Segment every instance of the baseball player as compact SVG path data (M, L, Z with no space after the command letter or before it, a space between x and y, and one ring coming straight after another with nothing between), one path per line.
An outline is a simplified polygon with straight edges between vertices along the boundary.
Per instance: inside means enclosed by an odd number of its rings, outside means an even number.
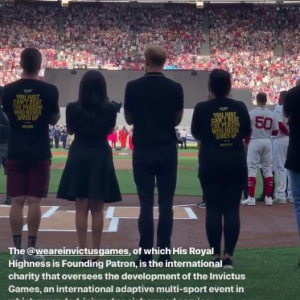
M266 190L265 203L267 205L273 205L272 192L274 179L273 178L272 170L273 166L272 149L272 144L271 139L272 135L276 136L278 133L278 124L272 111L267 108L266 109L267 97L265 93L258 93L256 97L257 101L257 107L253 109L249 112L251 121L252 131L250 136L245 140L245 144L248 145L247 161L248 167L248 189L249 195L248 199L242 201L242 204L252 206L256 204L255 196L256 178L259 168L259 164L262 167Z
M287 92L288 91L282 91L280 93L278 106L274 109L274 114L278 123L279 128L279 132L275 139L274 143L275 161L277 176L277 186L276 197L273 202L276 203L282 203L293 202L291 192L290 179L287 183L287 172L284 166L286 160L287 152L289 141L289 131L288 120L283 114L283 108L284 98ZM287 194L285 193L287 189Z

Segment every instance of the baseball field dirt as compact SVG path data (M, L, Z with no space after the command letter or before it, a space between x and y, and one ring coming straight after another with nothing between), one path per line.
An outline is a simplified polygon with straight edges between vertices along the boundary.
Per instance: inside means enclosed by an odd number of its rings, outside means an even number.
M298 242L298 236L295 222L293 204L277 205L269 207L262 204L254 207L241 207L241 222L242 226L240 238L238 244L238 248L248 248L290 246L295 246ZM41 232L39 236L39 247L44 248L58 248L62 246L61 241L64 241L64 246L68 248L72 248L77 246L77 241L74 222L75 218L74 203L63 200L56 199L56 195L50 195L47 199L43 200ZM137 225L137 220L139 212L139 201L137 195L123 195L123 202L109 205L105 209L105 221L102 248L128 248L132 249L137 247L139 237ZM176 196L174 203L174 214L173 247L179 247L185 244L185 247L191 247L204 248L208 247L205 231L205 209L201 209L195 206L199 199L195 197L182 197ZM9 213L9 207L5 206L0 206L0 228L1 240L0 251L7 251L7 248L12 244L8 217ZM27 230L26 217L24 220L24 231ZM158 214L155 208L155 213L156 219ZM24 238L26 240L26 232Z
M254 207L241 207L241 233L237 248L248 248L294 246L298 245L298 235L295 222L294 209L292 204L278 204L270 207L260 204ZM111 204L105 208L105 218L102 248L128 248L132 249L137 247L139 238L137 223L139 212L139 200L137 195L125 194L121 203ZM75 216L74 203L63 200L56 199L56 195L50 194L48 198L43 200L41 231L39 238L39 248L58 248L62 246L61 242L63 239L65 247L72 248L77 246L77 241L75 229ZM174 225L172 246L177 247L181 246L203 248L208 247L205 231L205 209L200 209L195 205L201 200L197 197L177 196L174 199ZM12 244L9 223L9 206L0 206L0 228L1 240L0 251L5 251ZM132 159L121 158L122 155L131 157L131 152L120 152L114 151L114 156L119 156L119 158L114 160L116 170L132 170ZM179 157L196 157L198 153L180 152ZM27 209L24 211L24 223L25 239L27 230L26 219ZM53 152L54 156L67 156L67 152ZM51 168L62 169L65 164L53 164ZM158 213L155 207L156 226ZM188 167L178 166L185 169Z

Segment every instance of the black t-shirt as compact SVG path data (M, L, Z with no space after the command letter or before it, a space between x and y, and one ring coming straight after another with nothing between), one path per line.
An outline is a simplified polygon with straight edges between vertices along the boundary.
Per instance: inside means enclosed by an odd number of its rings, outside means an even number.
M2 94L3 109L9 119L11 131L7 155L8 159L23 160L34 160L32 161L46 160L51 158L49 135L49 124L51 117L59 112L59 105L58 101L59 97L58 89L54 85L35 79L21 79L5 86Z
M289 117L289 121L288 121L290 133L289 134L289 144L287 153L287 157L286 161L285 166L288 169L296 172L300 172L300 113L300 85L289 90L285 98L283 106L283 110Z
M201 148L199 160L201 168L209 170L228 170L228 174L234 170L241 168L246 170L246 160L245 149L243 139L251 133L251 123L249 114L244 102L234 100L229 98L220 98L198 103L194 110L191 127L191 132L195 139L201 141Z
M116 107L110 103L106 103L100 104L96 107L91 109L90 111L83 108L81 103L78 100L77 102L68 103L66 110L66 122L68 130L71 130L75 135L75 140L73 141L80 142L86 144L92 144L103 143L103 141L107 141L107 137L112 131L116 125L117 113Z
M136 80L130 82L126 85L124 110L132 114L133 128L133 143L135 148L146 148L153 147L175 143L177 143L177 138L175 130L175 119L176 113L183 110L184 104L184 99L182 86L178 83L166 77L161 73L157 73L151 72Z

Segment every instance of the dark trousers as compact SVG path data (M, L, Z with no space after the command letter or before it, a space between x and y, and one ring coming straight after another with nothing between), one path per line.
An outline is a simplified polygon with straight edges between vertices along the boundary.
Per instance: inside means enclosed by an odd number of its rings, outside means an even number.
M59 148L59 138L54 138L55 146L56 149Z
M133 170L134 178L140 202L140 213L138 223L140 238L139 247L146 249L151 249L154 244L154 216L153 214L154 200L155 180L157 185L159 216L157 232L157 247L164 248L170 248L173 225L173 202L177 179L177 170L178 156L176 143L169 145L161 146L149 149L138 149L134 148L133 153Z
M213 168L208 172L200 169L200 180L206 202L206 234L211 248L214 248L214 255L221 255L221 242L223 232L225 241L224 254L233 255L235 247L239 237L240 229L240 199L245 185L246 175L246 169L241 172L235 172L231 175L224 171L213 172ZM242 174L239 176L235 176L238 174Z
M187 141L186 137L181 138L182 140L181 149L184 149L182 148L187 149Z
M62 139L63 148L65 149L66 148L66 144L67 140L66 139Z

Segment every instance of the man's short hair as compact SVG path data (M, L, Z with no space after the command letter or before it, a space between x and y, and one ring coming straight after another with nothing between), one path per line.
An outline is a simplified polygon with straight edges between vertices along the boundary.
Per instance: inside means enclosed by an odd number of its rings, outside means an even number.
M265 104L267 103L267 95L265 93L261 92L257 94L256 98L257 102Z
M286 91L281 91L279 95L279 98L284 100L284 98L285 98L287 93L289 92Z
M159 67L163 67L165 63L167 58L167 54L165 49L162 46L158 45L149 45L145 51L145 58L151 65Z
M41 68L42 60L42 55L40 51L38 49L34 48L26 48L21 52L20 61L21 68L26 72L30 74L38 73Z

